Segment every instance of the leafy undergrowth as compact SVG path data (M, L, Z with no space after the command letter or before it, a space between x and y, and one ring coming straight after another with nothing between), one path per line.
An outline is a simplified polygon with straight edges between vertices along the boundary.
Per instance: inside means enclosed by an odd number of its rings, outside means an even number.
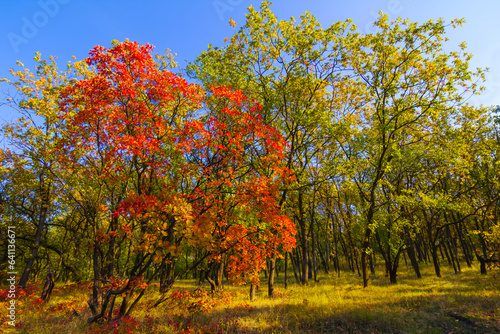
M398 278L400 283L391 285L380 270L378 275L372 275L369 288L363 289L358 274L342 272L340 279L334 274L320 276L320 282L302 286L291 284L286 290L282 289L283 274L277 281L278 290L275 298L267 298L264 286L259 291L255 302L248 301L248 287L226 285L225 290L214 295L202 289L197 289L195 280L185 280L177 283L168 301L154 309L148 310L158 296L157 285L150 286L151 292L149 298L144 298L131 317L127 317L121 320L88 326L85 321L90 315L86 302L91 283L80 284L56 285L49 303L40 302L40 287L32 287L24 291L16 299L16 316L19 321L14 329L4 321L0 330L6 333L205 333L494 333L500 332L500 279L492 272L485 276L479 274L478 268L466 269L457 275L444 271L442 278L434 277L431 268L423 268L423 279L416 279L410 270L402 270ZM6 310L8 299L3 291L0 295L0 308Z

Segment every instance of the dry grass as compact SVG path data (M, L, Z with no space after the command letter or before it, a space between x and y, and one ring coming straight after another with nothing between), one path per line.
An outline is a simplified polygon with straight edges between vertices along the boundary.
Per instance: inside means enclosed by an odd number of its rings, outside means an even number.
M282 274L278 280L278 297L270 299L266 297L264 284L254 303L248 301L248 288L228 285L224 293L214 297L202 294L189 300L177 299L168 301L148 313L147 308L156 298L156 286L151 286L151 294L136 308L133 318L107 324L87 326L85 322L89 314L85 302L88 298L89 287L79 285L57 286L49 304L34 305L35 296L22 297L17 300L17 311L22 325L15 331L4 323L0 329L6 332L51 334L57 333L257 333L500 333L500 279L493 273L481 276L478 268L466 269L460 274L456 275L443 268L443 278L436 278L431 267L423 267L423 279L416 279L410 270L402 268L398 279L400 283L391 285L379 268L379 275L372 276L369 288L363 289L361 278L356 274L342 272L340 279L333 274L320 276L320 283L312 283L307 286L291 285L286 291L282 287ZM194 291L196 284L192 279L178 282L174 289ZM6 310L7 302L1 302L1 309Z

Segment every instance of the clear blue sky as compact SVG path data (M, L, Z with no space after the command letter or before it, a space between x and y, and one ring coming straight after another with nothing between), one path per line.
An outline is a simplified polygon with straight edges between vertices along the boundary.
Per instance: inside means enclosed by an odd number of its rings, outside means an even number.
M191 61L210 44L222 46L224 38L235 33L228 23L231 17L240 25L244 22L248 6L260 7L260 1L254 0L38 0L0 0L0 77L9 77L9 68L16 68L16 59L33 69L32 59L36 51L40 51L43 57L57 56L60 64L64 64L74 55L79 59L85 58L92 47L96 45L109 46L113 38L122 41L127 38L142 43L152 43L160 54L168 48L177 54L176 60L183 66L184 60ZM372 23L380 10L389 14L392 19L398 16L420 22L441 17L448 21L454 18L465 18L467 22L463 27L449 31L451 51L462 41L467 41L469 51L475 55L472 63L474 67L491 67L486 84L487 90L482 96L475 100L474 104L495 105L500 104L500 0L467 1L463 0L370 0L275 0L271 8L279 19L287 19L291 16L297 17L307 11L311 12L324 27L329 26L332 22L352 18L361 32L370 32ZM0 123L14 119L12 111L0 107Z

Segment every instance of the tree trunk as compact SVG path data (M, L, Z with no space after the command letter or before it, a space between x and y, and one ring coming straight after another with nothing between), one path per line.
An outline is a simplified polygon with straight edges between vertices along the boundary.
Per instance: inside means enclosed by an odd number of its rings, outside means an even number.
M269 268L268 287L268 297L274 297L274 280L276 273L276 251L269 261Z
M399 265L400 256L404 248L404 246L400 246L396 254L392 260L392 263L390 263L389 273L390 281L393 284L397 283L397 272Z
M114 276L115 266L115 258L116 252L115 248L116 240L116 236L112 233L111 233L111 237L109 242L108 251L106 257L106 268L104 273L103 274L104 277L110 277ZM110 225L110 232L115 232L117 231L118 227L118 217L112 217Z
M48 272L46 279L46 281L41 295L41 299L42 299L47 303L49 302L51 293L55 284L54 285L54 280L52 275L52 271L51 267L49 267Z
M215 279L216 285L216 289L217 291L221 291L223 288L223 278L225 263L225 258L224 253L221 257L220 261L216 266L216 277L215 275L216 281Z
M390 283L394 284L397 283L397 274L398 262L397 264L395 260L395 262L391 268L390 267L389 273Z
M447 237L445 242L445 246L448 250L449 255L455 274L456 274L461 271L458 263L458 258L455 256L456 254L453 249L451 238L452 237L448 226L446 230Z
M251 302L255 301L256 291L256 285L252 284L251 285L250 287L249 298Z
M95 317L97 314L97 309L99 302L98 303L99 285L99 278L100 280L99 273L100 273L99 266L99 245L96 239L94 243L92 260L93 264L93 272L94 276L93 280L92 297L88 303L90 308L92 312L92 316Z
M161 265L159 272L160 270L159 276L160 274L160 283L159 292L163 294L170 290L175 281L174 275L175 265L174 259L171 259L171 261L166 262Z
M349 245L353 260L353 265L355 265L355 268L354 267L353 272L355 272L354 268L355 270L356 269L359 276L361 277L362 275L360 271L359 265L358 262L357 252L355 248L354 241L353 243L351 232L349 231L347 231L348 236L349 240Z
M370 253L369 262L371 274L375 274L374 257L374 253L372 252Z
M337 235L335 231L335 226L333 223L333 217L332 220L332 229L334 236L334 242L335 252L334 265L337 271L338 278L340 278L340 266L339 257L338 244ZM340 231L340 225L339 228L339 234L338 238L340 239L341 238ZM330 255L328 253L328 260Z
M318 282L317 275L317 258L316 241L315 237L314 228L315 227L311 226L311 235L312 241L311 239L312 253L312 264L313 278L315 282Z
M285 289L287 289L288 283L287 271L288 267L288 252L286 252L285 255L284 273L284 285Z
M310 223L309 232L311 235L312 267L313 274L313 278L315 282L318 282L317 275L317 261L316 248L317 244L316 241L316 237L314 229L315 223L314 209L314 205L315 193L313 196L313 203L311 203L310 208L310 212L311 218Z
M460 245L462 249L467 265L470 269L472 266L472 259L471 255L469 251L469 248L463 234L462 225L461 223L460 223L456 225L457 232L459 239Z
M479 234L480 245L481 243L482 254L480 255L476 253L476 256L480 263L480 273L483 275L487 274L486 264L487 254L487 247L486 242L482 233ZM477 218L475 218L475 221L477 229L481 231L485 231L484 226L480 226Z
M344 252L344 254L347 260L349 268L350 271L355 272L354 261L351 251L347 247L346 243L342 235L340 235L339 238L341 242L342 248Z
M327 274L329 273L327 260L328 258L324 256L322 251L320 247L319 240L317 240L318 252L320 256L321 262L323 265L325 274ZM325 252L327 255L328 253L328 247L327 245Z
M297 273L297 267L293 254L293 250L291 254L290 253L290 258L292 265L294 273L294 276L297 284L301 284L301 282Z
M418 262L416 258L416 257L413 238L412 240L409 229L406 226L405 230L406 236L406 241L407 245L406 249L408 256L410 259L410 261L415 273L420 280L421 276L421 275Z
M439 260L438 255L438 246L434 244L432 245L431 245L433 264L434 264L435 272L437 277L441 277Z
M309 275L308 268L308 261L309 263L308 255L309 251L308 246L307 234L306 229L303 208L302 192L299 190L298 197L299 215L298 220L301 234L300 235L301 241L300 239L302 251L302 272L301 283L304 285L308 284L308 279Z
M31 270L32 272L33 265L38 256L38 252L40 245L43 231L45 227L49 208L49 204L50 186L45 186L43 175L40 180L41 184L40 189L42 193L40 201L40 207L38 220L37 229L35 233L35 238L34 243L31 249L31 257L27 261L25 268L18 284L24 289L28 281Z
M363 287L367 287L369 278L367 270L367 256L368 256L367 252L370 245L370 241L371 231L370 227L371 219L368 222L368 226L366 227L362 246L361 261L362 273L363 283Z
M480 263L480 271L481 275L485 275L487 274L486 261L484 257L480 255L479 254L478 259Z
M266 265L264 269L264 273L265 279L268 279L268 273L269 263L267 257L266 260Z

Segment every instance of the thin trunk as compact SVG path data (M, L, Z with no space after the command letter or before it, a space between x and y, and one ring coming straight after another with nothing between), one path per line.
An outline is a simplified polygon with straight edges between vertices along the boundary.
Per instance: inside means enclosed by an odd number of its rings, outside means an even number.
M335 251L334 265L336 268L339 279L340 277L340 266L339 259L338 244L337 235L335 232L335 226L333 225L334 241ZM340 224L339 225L339 238L341 238L341 237ZM332 219L332 224L333 224L333 220ZM329 259L329 255L328 253L328 257Z
M290 258L292 265L294 273L294 276L297 284L301 284L301 282L297 273L297 267L292 251L292 254L290 254Z
M433 244L431 247L432 253L431 253L434 266L436 275L437 277L441 277L440 267L438 255L438 246Z
M317 242L318 252L320 256L321 262L322 263L324 268L325 274L327 274L329 273L328 269L328 265L324 255L321 249L319 242L319 240L317 240ZM326 249L325 253L328 254L328 246L327 248L326 246L327 250Z
M174 283L175 279L174 277L175 265L175 259L170 259L170 261L165 261L161 266L159 272L160 270L160 283L159 292L161 293L165 293L170 290L170 289Z
M106 277L110 277L114 276L115 272L115 263L116 249L115 251L116 239L115 234L112 232L116 232L118 228L118 218L116 217L112 217L110 225L111 237L109 243L108 254L107 252L106 259L107 264L106 267L105 271L102 275Z
M374 257L374 252L373 251L370 253L369 262L371 274L375 275Z
M389 272L390 282L393 284L397 283L397 272L399 265L400 256L404 249L404 245L403 245L398 248L396 254L392 260L390 265Z
M40 201L40 207L38 219L37 229L35 233L35 238L33 246L31 248L31 257L27 260L25 268L18 284L24 289L28 281L31 270L32 272L33 265L38 256L38 252L40 245L43 232L45 228L49 207L50 186L45 186L43 177L42 175L40 180L41 184L40 189L42 193Z
M349 249L348 249L345 241L342 235L339 236L341 243L342 247L344 251L344 255L346 256L348 262L349 270L353 272L353 273L355 272L354 261L350 247Z
M466 261L468 267L471 268L472 266L472 258L464 236L462 227L462 223L460 223L456 225L457 232L459 239L460 245Z
M476 256L478 260L480 263L480 272L483 276L487 274L486 262L487 258L487 247L486 242L482 233L480 233L479 235L480 245L481 243L482 254L478 254L476 251ZM475 218L475 221L477 229L481 231L484 231L484 226L480 226L477 218Z
M308 284L309 273L308 268L308 261L309 263L308 253L309 253L307 236L306 229L306 225L304 217L303 206L303 198L302 191L298 191L298 197L299 215L298 219L301 235L300 233L302 252L302 274L301 281L303 285Z
M99 304L98 300L99 288L99 278L100 280L99 274L100 270L99 269L99 245L97 241L94 242L93 257L92 256L93 264L93 270L94 276L92 294L92 298L89 304L90 307L93 312L91 313L94 313L94 308L95 308L96 311ZM92 315L94 316L97 314L97 310L95 314Z
M427 249L427 245L425 241L422 241L422 238L418 238L417 242L415 242L415 245L418 256L418 260L420 261L424 261L426 263L430 262L429 261L428 253Z
M387 251L389 252L385 252L381 242L380 237L378 232L375 233L375 238L381 254L384 260L385 264L385 270L386 276L388 275L390 266L389 261L390 263L390 250Z
M316 238L316 234L314 230L315 224L315 210L314 212L315 195L316 191L314 189L313 194L313 200L310 206L310 214L311 218L310 223L309 232L311 236L311 240L312 264L313 278L315 282L318 282L317 275L317 264L316 245L317 247Z
M450 255L448 252L447 244L447 240L443 238L444 239L440 244L440 251L442 255L444 254L450 267L455 267L455 266L451 259ZM455 272L456 272L456 268L455 268Z
M42 299L47 303L49 302L51 293L55 284L54 285L54 281L52 273L52 269L53 268L49 267L48 272L46 279L46 281L41 295L41 299Z
M257 289L256 285L252 284L250 285L249 298L251 302L255 301L256 291L256 287Z
M411 236L410 231L408 227L405 227L406 241L407 245L406 250L410 259L410 261L415 273L420 280L421 276L421 275L418 262L416 258L415 251L415 245L412 237Z
M445 247L447 247L453 266L455 273L456 274L460 272L460 266L458 262L458 257L455 251L454 251L451 238L452 238L449 226L447 226L446 231L447 237L445 243Z
M221 291L223 288L223 277L225 265L225 256L224 253L221 257L220 261L216 266L216 274L215 278L216 286L217 291Z
M267 258L266 259L266 265L264 269L264 273L265 279L268 279L268 274L269 262Z
M367 226L365 230L364 237L362 245L361 262L363 282L363 287L367 287L369 278L367 270L367 252L370 245L371 228L370 227L372 219L373 213L372 205L371 204L368 213Z
M359 276L362 276L360 270L358 263L357 250L356 252L355 246L353 241L351 232L349 231L348 230L347 235L348 235L350 248L352 255L353 260L355 265L355 269L356 269ZM354 270L353 271L354 273Z
M316 246L316 242L314 230L314 225L311 225L310 229L311 233L312 258L312 262L313 278L316 283L318 281L317 276L317 265ZM311 221L311 224L313 224L313 218Z
M288 266L288 252L286 252L285 255L284 273L284 283L285 289L287 288L288 284L287 270Z
M269 269L268 288L268 297L274 297L274 280L276 273L276 249L275 252L269 261Z

